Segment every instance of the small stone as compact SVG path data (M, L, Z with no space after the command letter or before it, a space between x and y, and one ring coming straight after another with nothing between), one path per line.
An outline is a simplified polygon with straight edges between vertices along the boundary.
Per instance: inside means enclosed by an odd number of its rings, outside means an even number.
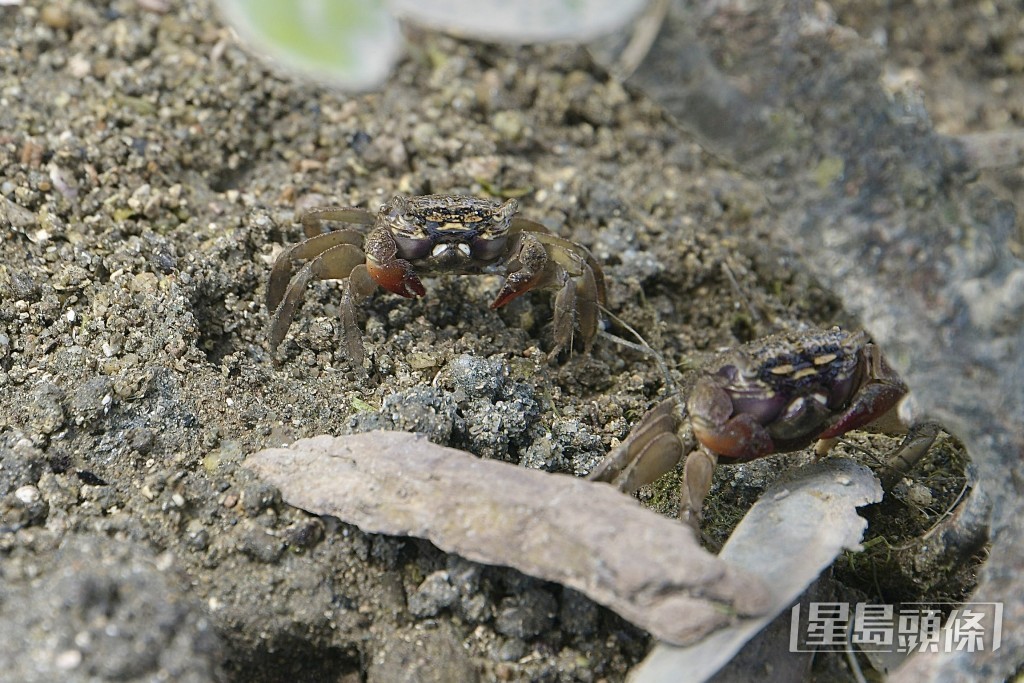
M276 562L281 556L284 550L284 543L261 528L254 526L243 533L240 543L239 549L248 556L257 561L269 564Z
M54 662L57 669L64 671L69 671L77 668L81 663L83 658L81 651L75 649L71 649L60 652L56 657Z
M907 494L907 500L917 506L924 508L931 506L933 502L933 495L930 489L922 484L915 482L908 487Z
M149 428L141 427L129 431L128 440L129 446L140 454L145 455L149 453L155 444L156 438L155 433Z
M186 544L192 551L205 551L209 545L210 539L210 535L200 520L191 520L188 524L186 530Z
M42 383L32 391L32 398L34 406L30 419L30 426L35 433L46 435L54 434L64 425L66 417L63 404L65 399L65 395L62 389L51 383Z
M524 639L533 638L550 629L558 610L557 602L551 594L537 588L515 596L506 597L501 601L495 621L495 629L504 635Z
M35 486L29 485L24 485L15 490L14 494L17 499L23 503L30 504L39 500L40 496L39 490Z
M40 18L44 24L51 28L61 30L66 29L70 26L71 20L70 15L66 9L56 4L48 4L43 7L40 12Z
M497 653L497 657L500 661L507 662L514 662L519 660L525 656L528 648L525 642L518 638L510 638L500 646Z
M494 128L506 141L515 142L522 138L525 128L525 124L523 114L517 111L509 110L503 110L495 113L492 119L492 124Z
M288 547L296 550L300 550L311 547L320 541L323 537L324 530L322 521L317 518L310 518L294 524L287 528L284 532L283 537Z
M421 618L435 616L442 610L452 605L458 597L458 590L449 582L449 575L447 571L439 570L427 576L414 593L408 597L408 608L413 615Z
M242 504L246 514L251 517L254 517L264 510L268 508L274 507L280 504L280 493L278 489L268 484L261 482L255 482L248 485L243 489L241 497Z

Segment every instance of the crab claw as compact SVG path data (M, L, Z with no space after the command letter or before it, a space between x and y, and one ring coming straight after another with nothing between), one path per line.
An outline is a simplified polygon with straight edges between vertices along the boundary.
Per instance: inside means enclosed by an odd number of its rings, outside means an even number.
M733 405L729 395L711 380L701 380L695 386L687 403L694 434L703 446L725 460L742 462L762 457L773 452L774 445L768 431L749 413L733 414Z
M531 281L530 275L515 273L511 273L507 277L501 289L495 299L490 305L490 309L495 309L500 308L514 299L536 287L536 283Z
M900 384L878 382L880 383L870 384L861 389L848 409L838 416L824 431L819 434L819 439L828 439L838 437L848 432L865 426L884 416L892 410L907 393L905 386Z
M368 274L377 284L391 292L407 298L412 298L424 295L426 290L409 261L402 259L397 259L384 263L378 263L368 258L366 265Z
M522 234L515 256L509 263L509 272L497 296L490 306L493 309L500 308L519 296L535 288L546 286L553 276L552 268L549 268L549 259L547 251L535 235L529 234Z

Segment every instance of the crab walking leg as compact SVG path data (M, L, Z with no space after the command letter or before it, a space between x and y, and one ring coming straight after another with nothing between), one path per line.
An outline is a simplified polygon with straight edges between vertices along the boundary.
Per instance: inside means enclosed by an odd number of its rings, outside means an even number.
M833 419L831 423L820 435L819 439L828 440L855 429L873 426L879 430L894 433L904 433L908 428L899 418L896 406L908 392L908 388L886 361L878 347L873 344L866 344L863 351L865 355L867 380L857 393L856 398L847 409Z
M881 431L896 432L905 432L907 427L899 421L895 408L899 401L907 392L905 385L886 382L876 382L864 386L857 395L857 400L845 411L833 419L832 423L818 436L824 441L857 429L868 428L876 423ZM891 406L890 410L885 410L885 406Z
M703 503L711 487L718 456L697 445L693 435L681 438L679 433L683 421L676 396L663 401L647 412L622 443L610 452L587 478L611 483L624 492L631 493L643 485L653 482L674 468L686 453L680 492L679 517L698 533Z
M328 249L308 262L290 283L279 305L272 315L270 331L270 347L273 352L284 338L294 317L295 310L302 299L306 288L310 281L314 280L347 278L357 266L365 262L365 255L362 250L351 244L340 244Z
M365 355L364 348L356 318L356 313L351 279L344 282L341 299L339 305L339 316L343 337L348 358L357 368L361 368Z
M603 274L598 265L592 262L592 257L581 247L575 247L561 239L550 235L538 235L538 239L544 244L550 258L564 269L573 282L575 298L569 311L578 321L581 335L585 347L585 351L589 352L597 332L599 316L599 305L605 303L605 296ZM565 341L571 343L571 330ZM563 341L556 336L556 342Z
M647 412L624 440L603 459L587 477L591 480L611 483L625 493L632 493L642 486L656 480L674 468L682 458L685 448L678 435L681 419L677 410L678 400L673 397L661 402Z
M574 276L579 276L588 268L591 272L595 281L595 296L601 304L606 304L606 290L603 271L588 249L565 239L545 232L546 233L534 233L536 238L546 246L550 256L560 263Z
M571 270L570 264L558 256L558 252L570 255L564 258L582 258L590 269L595 279L596 296L600 304L606 304L606 292L603 271L588 249L581 245L551 234L546 227L534 221L520 217L512 219L511 226L512 230L530 233L549 248L548 251L567 268Z
M680 495L679 516L682 521L689 524L699 535L703 503L711 488L715 469L718 461L717 455L703 447L699 447L688 454L684 465L683 478L680 489Z
M553 333L554 345L548 356L549 361L555 359L564 348L572 349L572 340L575 324L575 310L577 303L576 287L573 278L563 273L564 282L561 288L555 296L553 311Z
M361 367L365 356L361 331L357 323L355 304L366 298L377 288L377 284L370 276L364 263L360 263L353 268L349 278L345 282L341 301L339 307L339 316L342 328L342 334L348 356L355 366Z
M548 357L555 357L564 347L571 346L574 327L578 320L585 347L588 352L596 335L599 317L599 306L605 302L604 278L599 266L584 248L544 232L539 225L524 221L517 224L521 231L508 263L510 271L491 307L501 307L522 294L533 289L559 287L554 304L554 348Z
M332 207L320 207L311 209L304 213L300 219L303 226L305 235L309 238L329 232L329 228L325 229L322 223L329 221L361 225L373 225L376 219L375 215L363 209L350 207L330 206Z
M274 312L278 307L295 270L294 266L296 261L310 261L330 249L344 243L360 248L365 238L363 234L353 231L343 230L318 235L288 248L279 255L272 268L266 292L266 303L268 311Z
M890 490L928 452L935 441L941 428L940 424L928 421L912 425L909 429L903 441L889 457L886 462L887 468L880 478L884 489Z
M598 331L599 313L599 292L595 272L588 266L584 268L577 298L577 308L580 330L584 343L584 350L589 354ZM601 282L603 287L603 278Z

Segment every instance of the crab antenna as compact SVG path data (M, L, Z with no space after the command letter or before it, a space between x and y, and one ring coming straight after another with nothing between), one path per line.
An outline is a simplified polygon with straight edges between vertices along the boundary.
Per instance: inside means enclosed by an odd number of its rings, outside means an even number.
M618 345L625 347L652 358L657 365L663 376L666 389L669 395L677 395L679 390L664 361L662 354L652 348L639 332L604 306L600 305L601 311L611 320L626 330L636 338L639 343L635 343L603 330L599 330L598 334Z

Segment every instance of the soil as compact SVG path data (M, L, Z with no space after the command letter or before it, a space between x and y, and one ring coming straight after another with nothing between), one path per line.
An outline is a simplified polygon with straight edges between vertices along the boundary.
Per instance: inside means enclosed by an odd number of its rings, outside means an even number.
M609 311L639 331L679 379L710 352L782 330L856 322L772 238L771 210L757 184L683 137L657 106L608 77L580 48L501 48L432 35L416 35L390 82L378 93L350 97L280 77L238 46L204 1L170 4L116 1L0 4L0 632L0 664L16 680L334 681L459 680L619 681L652 645L648 635L575 593L502 568L478 566L416 540L377 536L288 507L275 490L238 465L247 453L308 436L386 428L423 432L439 443L549 471L586 474L666 390L665 378L651 358L600 336L589 355L578 349L549 364L551 295L535 292L496 312L487 307L499 284L493 276L431 278L423 299L409 300L379 292L359 309L367 355L365 368L352 367L340 344L338 282L313 283L277 355L268 350L265 288L270 265L284 247L302 239L294 216L311 205L340 204L376 209L393 194L457 193L520 198L524 215L589 248L606 271ZM971 17L978 40L1001 49L965 55L916 25L954 26L961 10L875 12L860 3L838 8L841 19L867 33L890 21L894 66L911 63L923 73L928 105L951 132L1019 122L1023 46L1019 8L998 2ZM963 450L944 437L914 481L929 491L895 501L888 517L916 519L899 538L919 536L961 491ZM791 455L721 471L708 506L713 544L779 469L801 462ZM910 566L877 598L914 600L963 595L973 580L973 566L927 582ZM671 514L679 479L671 476L640 493L645 502ZM989 87L956 88L952 104L931 93L996 70ZM861 436L841 451L885 453L896 441ZM473 376L494 380L488 392L460 390ZM855 575L846 579L857 590L880 590ZM607 331L628 338L628 331L613 322Z

